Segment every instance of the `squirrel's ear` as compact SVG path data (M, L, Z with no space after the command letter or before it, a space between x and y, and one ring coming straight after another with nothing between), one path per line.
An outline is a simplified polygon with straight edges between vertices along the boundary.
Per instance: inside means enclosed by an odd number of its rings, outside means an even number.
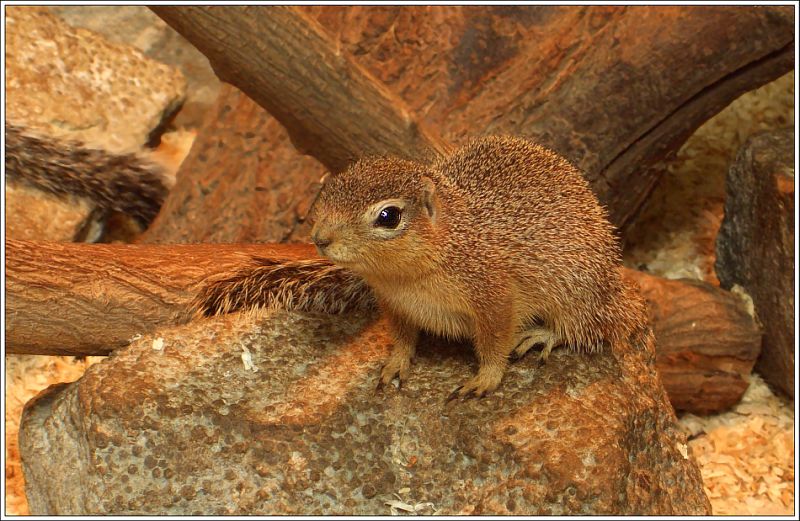
M436 199L435 186L432 179L426 176L421 177L422 189L422 202L431 220L435 220L437 211L436 204Z

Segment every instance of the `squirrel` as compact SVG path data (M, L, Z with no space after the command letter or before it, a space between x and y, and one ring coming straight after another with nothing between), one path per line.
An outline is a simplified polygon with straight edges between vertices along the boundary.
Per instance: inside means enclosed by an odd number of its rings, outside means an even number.
M101 149L91 148L79 141L46 139L7 121L5 127L5 165L8 179L29 185L44 191L58 195L74 195L88 198L104 210L116 211L130 215L144 228L155 218L168 192L169 179L163 166L142 154L132 153L114 155Z
M312 242L326 259L285 263L262 260L259 267L210 284L197 298L196 308L207 315L267 303L278 307L335 312L378 306L387 317L395 343L379 377L378 388L396 379L407 380L418 337L422 330L445 337L472 340L479 363L478 373L450 394L448 399L482 397L499 386L509 360L523 356L534 345L543 345L539 361L544 362L557 344L590 354L624 342L647 326L646 308L638 289L622 279L620 248L607 215L578 168L552 150L519 137L480 138L429 164L396 158L365 158L325 181L309 212Z

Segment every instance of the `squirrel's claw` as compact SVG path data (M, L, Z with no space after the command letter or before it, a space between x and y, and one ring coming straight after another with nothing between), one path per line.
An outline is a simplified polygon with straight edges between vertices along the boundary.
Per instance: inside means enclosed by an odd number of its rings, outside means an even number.
M460 396L460 392L462 388L462 386L460 386L454 390L448 397L445 401L445 403L448 403L454 400Z
M396 377L398 381L398 390L402 389L403 381L408 378L410 360L402 358L390 358L381 368L379 372L379 384L376 390L377 391L391 383Z
M476 398L477 396L474 389L470 389L469 391L464 394L461 398L461 401L465 401L471 399Z
M396 377L398 381L398 390L402 389L403 380L404 380L402 372L399 371L390 373L390 371L386 369L386 365L381 367L380 374L377 385L375 389L376 394L382 391L385 386L389 386Z
M476 393L476 389L471 389L465 392L464 391L464 386L459 386L449 395L445 401L446 404L460 397L462 402L468 400L478 398L476 399L481 399L486 397L488 393L488 390L485 390L479 393Z
M468 381L463 385L459 387L451 393L447 400L448 402L459 397L464 401L476 398L480 399L485 397L492 391L497 388L502 377L502 371L490 370L480 372L473 378Z

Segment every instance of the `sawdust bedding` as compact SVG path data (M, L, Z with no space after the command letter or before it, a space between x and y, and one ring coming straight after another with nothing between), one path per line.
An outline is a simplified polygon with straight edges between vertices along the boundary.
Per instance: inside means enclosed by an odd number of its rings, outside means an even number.
M714 515L794 515L794 477L795 473L794 430L794 404L773 394L758 374L753 374L748 388L742 400L730 412L704 417L688 414L680 417L680 423L690 437L689 444L700 466L706 492L712 505Z

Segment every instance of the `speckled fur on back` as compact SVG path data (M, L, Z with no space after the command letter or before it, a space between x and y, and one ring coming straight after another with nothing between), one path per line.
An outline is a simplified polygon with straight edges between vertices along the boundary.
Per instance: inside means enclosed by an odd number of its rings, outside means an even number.
M567 345L580 350L593 351L600 349L605 341L621 340L645 321L643 303L635 289L626 288L620 274L621 254L613 228L581 172L567 160L549 149L522 139L509 137L490 137L474 141L433 165L432 170L448 182L440 183L446 196L464 203L453 207L448 219L464 224L447 241L448 257L455 260L451 269L458 270L464 256L476 259L495 270L507 273L532 316L542 320L560 334Z
M9 179L31 185L41 190L60 195L70 194L88 198L104 209L118 211L132 216L143 225L147 225L156 215L167 193L162 167L136 154L112 155L102 150L87 148L83 143L71 141L53 142L32 134L13 124L6 123L5 129L6 147L6 172Z

